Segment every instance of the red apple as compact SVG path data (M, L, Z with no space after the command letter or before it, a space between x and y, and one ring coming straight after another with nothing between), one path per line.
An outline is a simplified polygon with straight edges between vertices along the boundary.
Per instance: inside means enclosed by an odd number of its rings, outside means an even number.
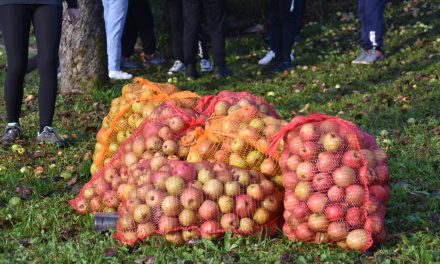
M178 217L180 224L187 227L195 225L195 224L197 220L197 216L195 212L191 210L187 209L183 209L180 213Z
M180 197L180 201L183 207L190 210L196 210L200 207L203 202L203 193L199 190L193 187L189 187L183 191Z
M330 120L326 120L322 122L321 123L319 126L319 130L323 133L331 133L329 132L337 133L339 129L337 124Z
M376 178L377 182L381 184L385 184L389 182L389 173L387 165L381 164L377 166L376 166L375 170L376 174Z
M313 124L309 123L308 124L304 124L300 129L299 131L299 135L303 141L311 141L316 140L319 136L319 131L317 127Z
M355 227L359 227L364 225L365 221L365 213L363 209L362 208L354 207L350 207L352 208L348 208L346 213L345 220L350 226Z
M346 224L342 222L331 222L328 227L327 229L327 233L329 237L331 240L336 242L339 241L344 240L348 234L348 232Z
M233 213L227 213L222 216L220 222L222 228L226 230L235 230L239 228L240 220L238 216Z
M307 201L307 205L310 210L315 213L323 213L325 208L328 201L328 199L326 195L318 192L314 192L316 193L311 194Z
M260 186L262 187L264 191L264 195L266 195L266 196L270 194L272 194L275 189L275 188L274 184L270 181L266 179L262 179L260 182Z
M300 202L291 210L292 216L296 217L295 218L304 220L305 219L311 214L311 212L308 207L306 203L304 202Z
M295 137L290 140L289 139L288 146L288 150L293 154L299 154L301 147L302 149L303 144L303 140L298 136L299 137Z
M328 196L330 201L335 202L343 201L345 198L345 191L343 188L336 186L334 186L330 188L327 193Z
M377 216L370 216L366 218L364 228L367 231L372 233L373 234L379 234L384 228L384 221L381 217Z
M186 125L182 119L183 118L177 117L173 117L167 120L168 124L171 129L174 133L179 133L183 131L185 129Z
M302 162L297 166L296 173L300 180L311 181L314 175L315 175L316 169L314 165L310 162L306 161L304 162Z
M360 185L358 185L354 184L356 185L351 185L346 188L345 191L346 194L345 199L348 205L355 206L361 206L364 202L365 193L364 191L364 187Z
M325 214L328 220L331 221L338 221L344 218L345 211L342 205L340 204L330 204L332 205L328 205L325 210Z
M299 181L299 180L295 172L290 172L288 173L284 173L282 177L283 185L283 187L287 190L294 190L294 189Z
M354 170L349 167L344 165L335 170L332 175L333 175L333 180L336 185L340 187L347 187L355 182L356 178L356 175Z
M157 190L152 190L148 192L145 200L147 205L151 207L156 207L160 206L165 196L165 194L162 190L156 189Z
M209 220L217 219L218 216L220 211L219 206L213 201L209 200L205 200L198 210L199 215L201 219L206 221Z
M126 215L120 215L118 218L118 227L125 231L133 230L136 226L135 222L132 216L128 214L124 214Z
M178 228L179 226L179 222L177 218L175 217L161 216L158 222L158 231L163 234L166 234L172 232Z
M364 251L367 249L369 241L370 241L370 236L365 230L361 229L357 229L352 231L347 235L346 241L347 245L350 249L360 251Z
M286 165L288 169L288 170L292 171L296 171L297 168L299 164L303 161L299 155L292 155L287 158Z
M310 230L307 223L302 223L297 226L295 230L295 235L299 240L306 241L306 242L309 241L313 240L315 236L315 233Z
M240 218L252 216L256 209L256 204L254 200L250 197L247 195L240 195L236 197L235 210L235 212Z
M359 168L362 164L362 158L360 153L356 150L350 150L346 152L345 152L342 159L344 165L354 169Z
M328 172L330 173L340 166L340 157L338 154L334 154L330 152L323 152L318 155L318 160L316 166L321 172Z
M137 231L136 232L137 238L141 240L146 238L147 237L153 236L156 232L156 225L151 222L147 222L143 224L139 224L137 227Z
M223 194L224 190L223 182L217 179L212 179L210 180L209 180L204 184L203 189L204 193L206 193L209 197L213 199L217 199Z
M115 191L110 191L105 192L102 198L102 201L105 206L111 208L117 208L119 204L119 200L118 199Z
M288 211L290 211L294 209L299 202L300 204L300 200L298 199L293 191L286 191L284 197L284 208Z
M277 166L275 162L271 159L269 158L265 159L264 159L260 166L260 170L263 174L271 176L275 175L277 171Z
M333 186L333 180L332 176L328 173L319 173L315 175L312 180L312 185L315 190L319 192L325 192Z
M303 160L309 161L317 158L318 151L319 148L317 144L311 141L305 141L299 151L299 154Z
M261 185L257 184L252 184L247 187L247 191L246 194L250 197L257 201L261 201L264 197L264 190Z
M323 232L327 231L328 225L329 227L329 222L325 215L313 213L313 214L310 215L308 219L308 223L307 223L310 230L317 232Z
M382 186L378 185L373 185L369 187L369 192L370 196L373 196L377 198L380 202L385 203L387 202L390 196L389 191Z
M203 223L200 227L200 231L201 235L204 239L217 239L221 237L222 235L221 231L222 227L221 226L217 221L211 220L212 221L207 221Z
M164 214L171 217L176 216L180 213L181 209L181 207L180 202L178 198L174 196L168 196L164 198L161 204L161 208Z

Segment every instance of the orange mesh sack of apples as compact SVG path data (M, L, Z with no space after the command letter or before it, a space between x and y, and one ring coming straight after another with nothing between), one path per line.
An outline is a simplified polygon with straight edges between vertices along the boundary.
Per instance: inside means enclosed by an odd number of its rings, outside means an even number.
M199 95L188 91L179 92L176 87L169 84L154 83L140 78L135 78L135 83L124 86L122 90L122 96L113 100L108 116L104 118L101 128L97 134L97 140L93 157L93 163L91 167L92 176L96 171L104 166L116 152L119 147L140 125L145 120L151 118L150 115L157 106L165 102L173 102L179 107L191 109L195 107Z
M335 243L341 247L359 251L366 251L375 243L380 243L386 238L386 232L384 226L384 219L386 211L386 203L390 196L389 178L386 152L378 147L374 138L352 123L338 118L320 114L314 114L307 116L297 116L275 136L268 154L276 152L280 141L284 140L284 149L279 161L283 176L283 185L285 189L284 204L284 221L283 232L290 240L320 243Z
M154 235L162 235L170 242L178 244L200 239L220 239L226 231L238 235L251 235L260 236L264 234L272 235L276 233L278 220L282 213L282 194L278 192L273 183L267 179L260 173L230 166L223 163L198 162L194 163L172 160L165 163L161 158L155 157L153 159L140 161L131 177L135 183L142 179L142 185L136 184L131 188L125 187L121 194L123 201L119 206L115 237L123 243L131 245Z
M203 114L207 116L225 116L233 112L239 108L246 105L252 105L256 107L260 113L264 114L280 119L280 117L276 111L268 102L261 98L257 96L251 94L247 92L234 92L226 90L222 91L216 96L210 95L205 96L199 99L198 103L195 109L198 112Z
M178 107L171 103L167 103L160 106L152 113L156 118L155 120L145 121L118 150L109 163L97 172L88 183L84 185L77 197L69 202L78 213L83 214L90 212L113 212L117 210L119 203L127 198L127 194L128 190L134 191L136 187L142 185L145 180L144 177L137 177L144 172L138 170L137 165L140 161L150 159L154 157L160 159L164 164L169 160L185 159L190 149L181 146L180 139L185 135L204 123L204 119L197 119L192 110L184 109Z
M269 158L266 154L269 145L270 139L274 134L280 130L285 121L260 113L256 107L250 104L246 104L235 111L225 116L209 118L204 130L195 137L196 141L191 143L190 151L187 160L191 162L196 162L206 160L213 162L224 162L236 167L255 170L261 172L270 179L282 186L281 173L277 161L277 157Z

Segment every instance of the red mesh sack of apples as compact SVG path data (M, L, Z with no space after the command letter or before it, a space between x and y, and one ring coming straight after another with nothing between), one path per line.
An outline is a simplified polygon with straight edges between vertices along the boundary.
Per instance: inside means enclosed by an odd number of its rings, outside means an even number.
M198 130L199 134L194 137L195 141L190 143L191 145L187 160L191 162L198 162L203 160L207 160L213 162L224 162L236 167L255 170L261 172L267 177L282 186L281 172L277 162L278 156L272 158L266 155L270 142L270 138L281 129L285 121L260 113L255 105L247 104L226 116L214 117L209 119L203 131Z
M276 150L278 143L283 140L285 146L279 162L283 175L283 185L285 189L284 204L284 221L283 232L291 241L324 242L335 243L341 247L361 251L367 251L373 244L382 242L386 236L384 225L384 219L386 211L386 203L390 196L389 177L387 163L387 157L385 151L378 147L374 138L352 123L338 118L320 114L313 114L308 116L296 117L275 136L269 154Z
M155 83L141 78L135 78L134 83L125 85L122 89L122 96L113 100L108 115L103 119L102 126L97 135L97 141L93 157L93 163L91 167L91 173L92 175L110 161L112 156L116 153L120 145L146 120L152 119L151 114L157 106L167 102L172 102L183 108L193 109L196 105L198 95L189 91L179 91L175 86L168 84Z
M196 111L203 114L207 116L225 116L235 111L241 107L245 106L250 104L256 107L260 113L264 114L280 119L279 115L273 107L266 101L264 99L246 92L234 92L226 90L222 91L216 96L210 95L205 96L199 99L197 106L195 108Z
M122 242L130 245L154 235L162 235L169 241L177 244L199 239L217 239L222 237L225 232L230 232L237 235L251 235L260 236L264 234L272 235L276 233L278 220L282 213L282 194L278 192L273 183L267 179L260 173L230 166L223 163L211 163L206 161L195 163L184 161L167 161L155 156L152 160L145 160L138 163L138 170L144 173L138 176L132 175L135 182L143 178L142 185L138 183L134 189L126 189L124 200L119 207L118 213L119 217L116 229L115 237Z
M191 110L182 109L169 102L156 109L153 114L157 119L150 121L145 121L131 137L121 146L108 164L96 173L88 183L84 185L80 193L74 199L69 201L72 206L78 213L83 214L90 212L114 212L118 207L119 203L125 199L129 190L133 191L138 184L142 184L144 180L141 176L139 180L137 176L142 174L137 165L141 160L148 160L154 157L160 158L164 162L171 160L185 159L188 153L189 149L180 145L180 139L185 135L199 126L204 123L204 119L197 119Z

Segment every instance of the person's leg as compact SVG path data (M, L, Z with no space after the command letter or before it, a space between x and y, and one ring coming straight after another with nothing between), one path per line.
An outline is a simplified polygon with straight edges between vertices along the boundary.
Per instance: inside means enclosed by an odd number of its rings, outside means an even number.
M150 5L148 0L130 0L130 2L133 1L133 12L134 18L136 22L138 30L142 42L144 54L152 54L156 52L156 38L154 30L155 30L153 15L151 9Z
M198 35L198 43L199 57L203 59L209 60L208 40L208 38L207 34L204 30L202 26L202 25L199 26Z
M293 30L294 42L295 42L299 41L301 28L302 28L302 20L304 12L305 2L305 0L295 0L294 5L294 23Z
M363 50L368 50L372 48L372 46L368 36L369 35L367 27L366 5L369 0L358 0L358 14L360 21L361 25L360 34L360 40L361 46Z
M37 42L38 56L38 68L40 77L40 81L38 97L39 107L40 131L41 133L46 126L52 126L52 123L55 107L57 91L57 75L58 53L61 34L62 18L62 7L57 5L39 5L35 10L33 16L33 22Z
M174 60L178 60L182 62L184 61L183 42L184 26L183 19L182 0L168 0L168 6L170 18L171 32L171 37L172 45Z
M136 42L138 30L135 18L134 10L135 8L135 2L140 0L129 0L126 18L124 26L124 30L122 35L121 44L122 56L127 58L131 57L134 53L134 49Z
M368 0L365 4L365 28L368 34L368 39L371 44L370 49L380 50L383 44L384 20L384 11L386 0Z
M200 22L200 17L201 9L203 8L202 4L202 0L183 0L183 7L184 29L183 47L184 55L184 61L187 66L187 76L191 78L199 77L195 66L196 61L197 45L197 38L198 30Z
M225 67L225 28L226 6L226 0L204 0L206 11L208 26L210 32L211 38L211 42L214 58L214 63L215 67Z
M23 84L27 66L28 55L29 35L32 16L32 10L26 5L14 4L16 5L4 5L0 6L0 22L2 25L3 38L7 56L7 66L8 64L4 85L4 92L6 109L7 121L9 123L19 123L19 119L21 111L21 107L23 96Z
M28 58L27 66L26 70L26 74L31 72L37 69L38 67L38 55L36 55L30 58Z
M293 29L295 25L295 5L296 1L292 0L279 0L279 7L280 21L281 29L282 33L281 34L282 38L281 51L279 58L282 62L287 63L291 62L290 56L292 47L294 40Z
M269 4L270 20L270 30L271 48L272 50L275 54L277 61L280 57L282 48L282 33L280 21L279 4L279 0L271 0Z
M121 40L128 7L128 0L103 0L104 5L104 9L106 8L108 9L103 12L107 12L105 24L106 24L107 51L108 57L108 67L109 71L120 71L121 57Z

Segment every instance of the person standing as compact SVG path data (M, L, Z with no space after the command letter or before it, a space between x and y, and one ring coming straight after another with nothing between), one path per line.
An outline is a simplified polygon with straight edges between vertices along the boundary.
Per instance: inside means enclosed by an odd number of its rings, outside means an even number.
M294 19L294 23L292 28L293 40L294 43L299 42L300 37L300 33L302 26L302 20L304 12L305 0L293 0L294 13L293 11ZM266 53L264 57L258 61L258 65L267 65L271 62L276 58L276 54L274 50L275 50L279 43L277 43L278 40L274 34L276 32L272 28L272 20L269 26L269 40L270 50ZM295 60L294 59L294 54L292 51L290 54L291 61Z
M127 13L128 5L128 0L102 0L103 5L104 9L104 17L106 33L107 50L108 62L108 70L109 78L114 79L121 80L130 79L133 77L131 74L121 71L121 40L124 28Z
M167 0L170 17L171 33L172 48L173 52L174 62L172 66L168 71L169 75L177 74L181 72L185 71L183 44L184 27L183 14L182 0ZM207 43L207 37L201 25L199 25L198 33L197 35L198 39L198 43L199 55L201 58L200 62L200 66L201 72L208 72L212 71L211 63L209 59Z
M360 41L362 50L356 59L351 62L354 64L372 64L383 59L384 58L382 50L384 29L384 12L386 0L358 0L358 14L361 24Z
M7 63L8 67L4 84L4 89L7 119L7 124L2 139L2 143L7 145L12 143L21 135L21 128L19 122L23 97L24 83L24 78L27 69L30 27L32 23L35 33L38 52L38 67L40 79L38 95L39 113L39 131L35 140L39 143L52 143L62 147L66 143L55 131L52 127L58 85L57 78L58 55L62 24L63 0L1 0L0 5L0 23L2 27L4 41L7 57ZM76 23L79 19L79 13L76 0L66 0L68 7L67 12L71 22Z
M196 59L198 34L202 19L202 14L205 10L208 28L211 38L211 44L214 56L214 78L223 78L228 76L232 73L226 68L225 61L225 28L226 6L226 0L183 0L183 10L184 32L183 43L184 61L186 65L186 73L188 78L193 79L197 78L199 75L195 65Z
M150 5L148 0L128 0L128 10L123 33L122 38L122 56L121 67L129 69L136 69L137 65L129 58L134 54L134 50L138 34L140 36L142 43L144 56L142 56L142 62L144 66L153 65L160 65L164 63L164 60L156 54L156 41L154 21Z

